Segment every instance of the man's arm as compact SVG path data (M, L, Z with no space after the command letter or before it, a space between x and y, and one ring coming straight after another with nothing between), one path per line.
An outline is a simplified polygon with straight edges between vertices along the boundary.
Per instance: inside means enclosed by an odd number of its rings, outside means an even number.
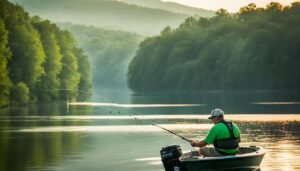
M203 147L207 145L208 144L212 144L216 136L216 130L214 125L209 131L207 136L202 140L198 142L196 141L190 141L190 144L194 147Z

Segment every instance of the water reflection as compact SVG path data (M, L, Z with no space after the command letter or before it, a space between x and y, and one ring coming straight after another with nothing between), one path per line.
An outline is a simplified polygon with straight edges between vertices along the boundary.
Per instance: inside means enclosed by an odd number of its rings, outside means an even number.
M180 108L166 110L168 109L158 110L152 109L144 110L136 109L141 113L153 114L154 113L170 113L175 114L184 113L188 114L197 113L207 114L210 110L217 107L223 109L226 113L235 114L243 114L247 113L251 114L255 113L272 114L295 113L299 113L300 109L300 94L297 92L288 92L256 91L205 91L201 92L192 92L188 93L184 92L170 93L151 93L133 94L131 98L131 103L161 103L168 103L179 104L186 103L207 104L201 107L195 108L184 109ZM276 104L276 102L281 102L280 104ZM274 105L269 105L271 103Z
M68 135L58 132L54 134L46 134L41 133L27 134L19 134L4 132L0 132L1 136L0 140L1 144L0 148L1 154L0 152L1 157L0 170L4 170L19 171L26 170L30 167L31 168L36 168L36 170L39 170L49 163L53 164L58 162L62 160L62 154L65 155L78 152L80 148L80 142L77 134L68 134Z
M66 102L54 103L48 103L36 105L30 105L27 107L18 107L3 109L0 110L0 116L7 115L5 116L18 115L22 116L61 115L126 115L149 114L208 114L210 110L217 107L223 109L228 114L297 114L300 110L300 94L293 92L215 92L211 91L211 92L176 93L155 93L135 94L121 93L117 95L115 91L110 94L106 94L107 98L95 99L95 102L74 103L70 103L69 108Z
M254 102L251 104L264 105L299 105L300 103L300 102Z
M28 128L15 130L12 132L120 132L118 133L125 132L152 132L163 131L163 130L159 128L152 125L119 125L117 126L59 126L51 127L53 126ZM192 129L203 130L201 129L208 130L212 125L210 124L160 124L159 126L168 128L170 130L179 130Z
M171 107L186 107L201 106L205 106L205 104L124 104L112 103L94 102L71 102L73 103L68 103L68 105L75 106L95 106L116 107L133 108L154 108Z

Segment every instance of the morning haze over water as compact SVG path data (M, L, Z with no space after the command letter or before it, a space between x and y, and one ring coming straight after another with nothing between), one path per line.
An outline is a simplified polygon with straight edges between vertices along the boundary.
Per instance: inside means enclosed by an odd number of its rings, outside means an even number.
M160 154L161 147L174 144L180 145L183 151L191 151L191 145L171 132L190 140L202 140L213 125L208 118L212 109L219 108L225 110L225 119L231 120L239 126L241 134L241 146L261 146L266 152L259 169L265 171L300 170L300 130L300 52L298 47L300 42L299 23L300 15L300 3L286 1L261 3L257 2L236 6L243 2L216 4L226 9L212 7L212 2L208 2L202 8L199 1L176 1L168 2L157 0L34 0L0 0L0 80L0 171L35 171L42 170L65 171L165 171Z

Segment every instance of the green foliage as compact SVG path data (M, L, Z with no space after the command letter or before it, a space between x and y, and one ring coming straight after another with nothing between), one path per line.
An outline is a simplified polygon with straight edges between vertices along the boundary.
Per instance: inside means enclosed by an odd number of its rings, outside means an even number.
M5 27L3 20L0 17L0 81L0 106L6 105L9 104L9 95L11 84L10 78L9 77L8 68L7 64L9 59L11 56L10 50L8 46L8 32Z
M135 57L129 65L128 78L128 82L131 89L137 91L191 90L234 90L239 89L243 90L247 89L270 90L300 90L300 53L299 49L300 39L300 3L296 2L289 6L284 7L278 3L271 3L265 8L258 8L253 3L241 8L238 14L229 14L226 10L222 9L218 10L215 17L209 19L205 18L189 18L176 29L173 30L168 27L162 31L160 36L148 38L141 43Z
M10 96L11 102L11 104L27 104L29 102L30 98L30 91L28 87L25 83L21 82L17 83L14 87L13 85Z
M78 64L78 71L80 74L80 81L78 87L79 90L84 90L86 93L79 94L78 98L76 98L80 101L84 101L89 99L92 92L91 75L90 70L90 66L88 58L89 57L85 55L82 49L76 48L75 49L75 53L77 58Z
M62 67L62 61L61 63L62 56L60 52L60 48L57 41L57 34L59 31L58 27L56 25L52 24L48 21L43 21L39 18L35 18L33 22L35 28L39 31L46 56L46 58L45 62L43 66L45 70L45 74L41 77L41 80L37 86L39 91L38 96L39 100L46 101L50 101L54 99L58 99L59 95L59 91L57 91L60 87L60 80L58 76L61 71Z
M74 49L75 49L75 41L73 37L69 32L65 31L62 31L58 33L58 44L61 48L60 47L60 52L62 55L62 69L59 75L60 80L61 84L61 89L67 90L71 90L69 91L62 91L61 96L64 99L75 100L78 94L77 89L78 89L78 85L80 81L80 74L78 71L78 63Z
M54 24L49 21L43 20L37 17L31 17L20 6L12 4L6 0L0 0L0 80L0 106L10 104L25 104L29 102L40 101L49 101L61 99L65 99L75 100L77 96L78 87L85 89L87 91L91 91L91 81L89 73L89 66L88 57L84 55L81 49L77 47L75 41L70 33L66 31L62 31ZM82 63L78 68L78 62Z
M6 20L7 29L9 30L9 46L11 50L12 54L12 60L9 61L10 75L13 82L23 82L27 84L31 88L29 89L34 89L39 79L44 73L44 69L42 65L45 60L45 55L42 44L40 39L39 34L34 28L31 23L29 16L22 9L16 8L18 10L12 10Z

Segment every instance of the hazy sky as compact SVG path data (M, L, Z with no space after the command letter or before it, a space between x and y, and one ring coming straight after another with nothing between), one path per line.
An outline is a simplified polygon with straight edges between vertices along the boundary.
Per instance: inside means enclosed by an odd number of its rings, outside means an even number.
M260 7L264 7L270 2L278 2L284 5L288 5L293 2L298 1L296 0L163 0L161 1L166 1L175 2L186 5L191 6L207 9L212 10L216 10L222 8L224 8L231 12L236 12L238 11L240 7L248 5L248 4L253 2L254 3L258 6Z

